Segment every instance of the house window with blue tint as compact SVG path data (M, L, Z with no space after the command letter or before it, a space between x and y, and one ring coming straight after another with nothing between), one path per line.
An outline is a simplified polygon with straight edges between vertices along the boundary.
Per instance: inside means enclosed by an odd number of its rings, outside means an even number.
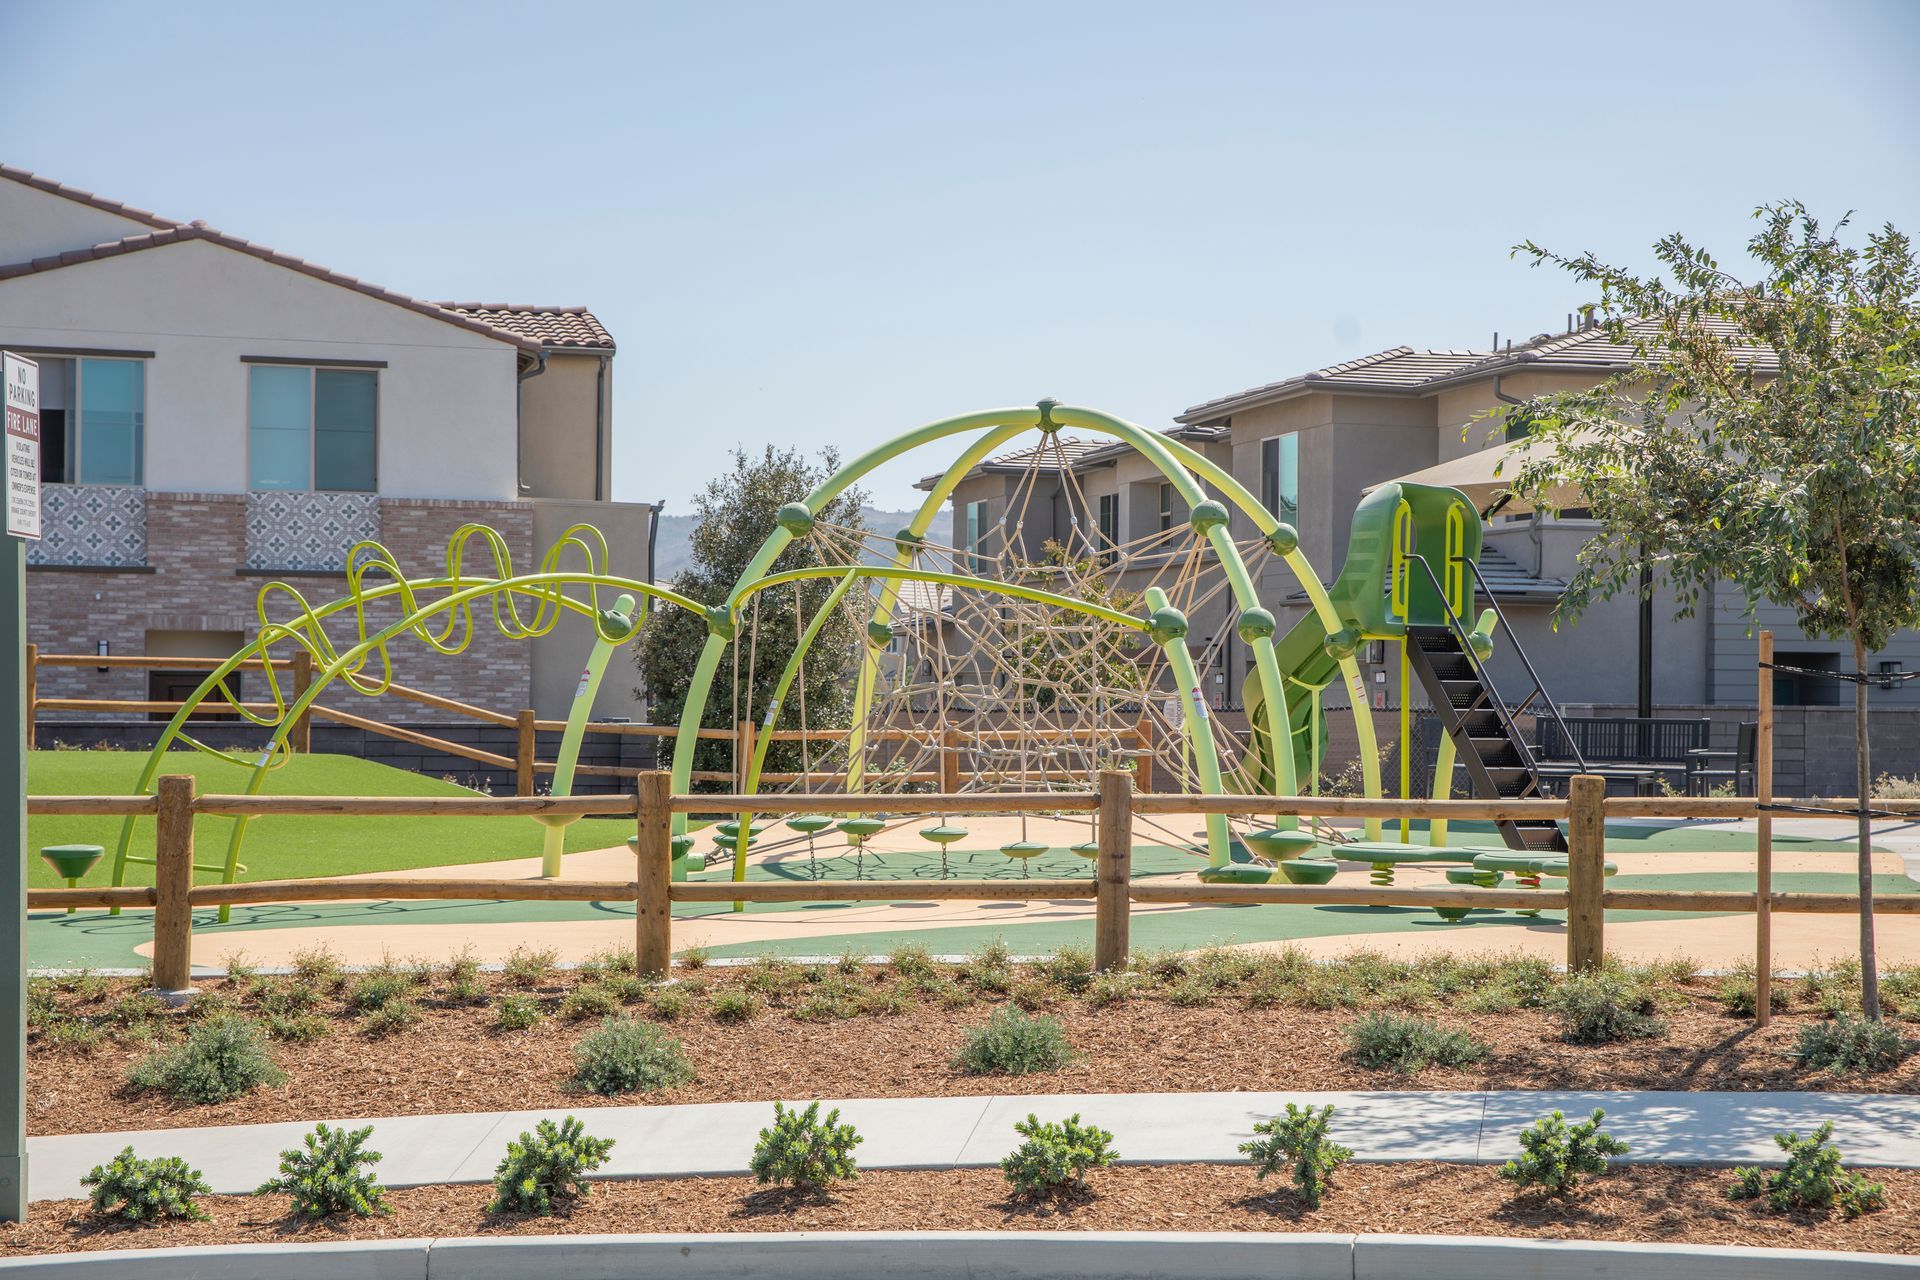
M970 553L967 559L969 572L977 574L984 571L985 561L978 553L985 537L988 523L988 504L985 500L966 504L966 535L965 548Z
M1290 524L1297 522L1299 482L1298 455L1298 433L1289 434L1264 440L1261 447L1261 496L1263 504L1277 518Z
M134 360L84 358L78 361L78 417L77 447L77 482L90 485L141 486L144 482L144 363Z
M1105 494L1098 498L1097 520L1100 539L1099 556L1103 562L1110 562L1114 556L1114 549L1118 546L1119 517L1118 494Z
M307 490L370 493L377 487L377 375L373 370L258 364L249 368L249 487L256 490Z

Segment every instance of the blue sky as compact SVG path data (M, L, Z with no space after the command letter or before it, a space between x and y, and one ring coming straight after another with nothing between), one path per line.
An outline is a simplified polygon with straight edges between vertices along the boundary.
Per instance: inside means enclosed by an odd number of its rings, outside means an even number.
M1051 395L1159 426L1200 400L1393 345L1471 346L1559 327L1585 296L1571 281L1508 260L1516 239L1643 264L1653 239L1679 229L1737 259L1753 205L1780 196L1920 232L1920 2L1608 4L1604 6L1173 4L506 4L148 5L0 0L0 158L102 194L212 225L421 297L590 305L616 334L616 497L684 505L732 442L857 451L924 420ZM881 505L904 505L934 456L890 466L872 484Z

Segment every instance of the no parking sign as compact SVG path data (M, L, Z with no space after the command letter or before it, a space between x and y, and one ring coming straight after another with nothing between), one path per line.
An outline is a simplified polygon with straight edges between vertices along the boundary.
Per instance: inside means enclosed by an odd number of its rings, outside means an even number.
M6 534L36 540L41 536L39 379L37 363L9 353L0 354L0 381L4 381L7 491L6 504Z

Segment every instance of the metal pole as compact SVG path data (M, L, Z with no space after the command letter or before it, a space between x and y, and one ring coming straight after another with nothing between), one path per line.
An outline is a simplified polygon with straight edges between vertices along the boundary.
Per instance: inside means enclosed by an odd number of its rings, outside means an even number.
M27 1208L26 1085L26 899L27 877L26 760L26 709L25 541L6 536L0 560L0 647L11 670L0 681L0 733L0 770L5 773L4 814L7 865L0 875L0 951L6 971L0 990L0 1128L0 1220L25 1222Z
M1758 710L1755 791L1760 810L1757 817L1755 997L1757 1026L1764 1027L1770 1023L1772 903L1773 877L1772 814L1767 807L1773 799L1774 697L1772 664L1774 639L1771 630L1761 630L1758 642Z

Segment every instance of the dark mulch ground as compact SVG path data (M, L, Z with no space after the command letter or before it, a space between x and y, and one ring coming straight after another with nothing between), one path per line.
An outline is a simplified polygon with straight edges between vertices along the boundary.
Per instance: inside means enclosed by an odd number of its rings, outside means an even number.
M1552 1017L1537 1009L1471 1012L1457 996L1422 997L1405 982L1390 999L1448 1025L1465 1026L1489 1045L1490 1055L1469 1069L1430 1069L1412 1077L1362 1068L1346 1057L1346 1030L1361 1012L1254 1001L1243 988L1222 989L1198 1007L1175 1002L1173 984L1146 985L1141 995L1101 1007L1031 974L1014 973L1013 990L1059 1019L1078 1058L1061 1071L1026 1077L964 1075L950 1064L963 1036L1009 998L990 990L958 994L948 977L942 995L873 969L828 980L869 996L899 992L900 1012L800 1021L792 1011L820 985L801 982L763 998L759 1012L743 1023L722 1023L710 1012L714 993L754 980L744 969L709 970L693 978L701 986L682 1015L667 1022L632 990L626 1009L661 1021L683 1042L699 1073L693 1084L662 1094L607 1099L571 1092L572 1047L599 1019L569 1020L558 1011L562 997L582 980L572 974L543 977L530 990L549 1014L528 1031L498 1031L490 1003L454 1003L437 976L420 987L420 1021L395 1035L371 1039L335 991L317 1008L333 1030L315 1043L270 1046L289 1079L225 1104L196 1107L125 1089L126 1071L152 1045L132 1035L81 1048L43 1031L31 1037L29 1069L29 1130L42 1134L379 1115L674 1102L1015 1093L1264 1089L1787 1089L1920 1092L1920 1054L1892 1071L1843 1077L1804 1068L1791 1054L1800 1028L1825 1016L1801 996L1765 1030L1723 1010L1711 981L1682 982L1665 996L1667 1035L1600 1046L1565 1044ZM130 981L58 996L64 1016L106 1007L135 985ZM249 983L206 983L215 1000L255 1017L264 988ZM177 1040L188 1015L171 1013L152 1034ZM507 991L501 974L482 978L489 1000Z
M307 1225L288 1218L285 1197L211 1197L204 1202L213 1220L152 1227L99 1227L84 1216L84 1202L44 1202L25 1226L0 1225L0 1257L86 1249L495 1234L845 1230L1158 1230L1387 1232L1748 1245L1920 1254L1920 1172L1887 1172L1887 1208L1855 1220L1783 1215L1726 1198L1727 1171L1644 1166L1621 1168L1591 1183L1565 1202L1517 1195L1487 1167L1435 1164L1347 1165L1318 1210L1308 1210L1285 1183L1257 1183L1248 1167L1203 1165L1117 1168L1095 1172L1083 1198L1040 1206L1011 1201L998 1170L873 1172L819 1197L798 1198L760 1189L748 1178L605 1182L563 1216L541 1219L487 1217L490 1187L426 1187L390 1192L391 1216Z

